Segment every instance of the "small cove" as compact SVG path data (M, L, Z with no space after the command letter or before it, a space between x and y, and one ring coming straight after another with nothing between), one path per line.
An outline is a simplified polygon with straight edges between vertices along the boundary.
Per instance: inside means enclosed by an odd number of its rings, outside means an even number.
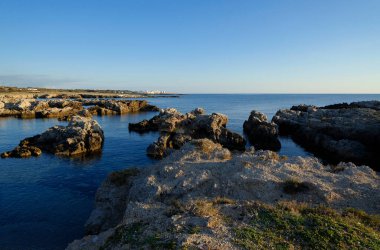
M93 117L100 123L105 133L105 144L101 154L84 158L60 158L53 155L43 154L39 158L21 159L0 159L0 247L7 249L64 249L67 244L75 239L83 237L83 226L93 207L94 196L97 188L108 173L120 169L132 167L143 167L156 162L145 155L145 148L158 137L157 133L140 134L128 132L128 123L150 118L156 113L150 112L115 116ZM187 112L197 107L204 107L207 113L217 112L226 114L229 118L228 128L242 134L242 123L248 118L250 111L254 109L263 112L270 118L280 109L303 103L320 106L335 103L365 100L380 100L380 95L250 95L246 95L184 95L179 98L152 98L147 100L152 104L162 108L173 107L182 112ZM0 118L0 152L12 149L22 139L42 132L51 126L67 124L56 119L38 119L24 120L12 118ZM296 144L289 138L281 138L282 147L280 154L291 156L300 155L304 156L311 155Z

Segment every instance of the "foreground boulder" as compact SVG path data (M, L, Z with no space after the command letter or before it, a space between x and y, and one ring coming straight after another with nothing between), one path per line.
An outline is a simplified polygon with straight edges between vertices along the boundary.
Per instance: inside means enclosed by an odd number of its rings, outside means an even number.
M70 244L66 249L248 249L253 246L258 249L272 249L279 245L292 247L296 249L336 249L341 247L352 248L376 249L380 244L377 218L364 213L380 213L380 177L369 167L343 163L333 167L323 165L315 158L293 157L289 159L280 156L272 151L255 151L251 149L241 154L232 154L225 148L207 139L191 141L162 161L152 166L134 170L119 171L110 175L97 192L96 207L86 224L89 235Z
M206 115L203 109L198 108L191 112L183 114L172 108L161 110L159 115L155 116L149 120L144 120L135 124L130 123L129 126L130 131L135 131L141 133L152 131L159 131L161 134L157 141L151 144L147 149L147 154L152 157L160 159L168 155L175 149L179 149L187 142L196 139L207 138L215 142L219 143L223 146L231 150L244 150L246 143L242 136L227 129L226 125L228 121L228 117L222 114L214 113L210 115Z
M4 153L0 156L4 158L11 157L16 157L21 158L40 155L42 150L43 151L63 156L71 156L94 153L101 150L104 140L104 136L103 131L98 123L90 118L78 116L73 116L70 120L67 126L53 126L43 133L23 140L20 143L18 147L11 151Z
M369 102L359 102L351 104L344 104L332 105L320 108L305 105L295 106L290 109L282 110L278 111L272 121L279 125L280 133L286 135L291 135L296 142L330 162L335 163L342 161L351 161L357 164L366 164L376 169L380 169L380 108L380 102L375 101Z
M278 126L274 123L268 122L267 116L260 112L256 111L252 111L248 119L244 122L243 126L244 132L247 136L252 145L257 149L271 150L276 151L280 150L281 144L278 138Z

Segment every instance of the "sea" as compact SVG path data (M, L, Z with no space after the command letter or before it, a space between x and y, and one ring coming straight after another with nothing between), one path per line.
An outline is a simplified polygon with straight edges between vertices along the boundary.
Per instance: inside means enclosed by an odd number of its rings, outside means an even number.
M25 249L64 249L71 241L84 237L84 225L94 206L94 198L97 189L106 176L112 171L134 167L143 168L153 164L157 161L147 157L146 152L147 146L158 138L158 133L154 132L143 134L129 132L128 125L155 116L157 112L146 112L142 113L133 113L120 116L94 116L104 130L105 140L104 147L101 154L92 157L72 158L58 157L44 152L39 158L19 159L0 159L0 249L14 250ZM207 113L223 113L229 117L228 128L237 133L243 134L243 122L248 118L251 111L256 110L265 113L270 120L279 109L289 108L293 105L306 104L320 106L337 103L367 100L380 100L380 94L246 94L189 94L174 98L160 97L147 99L148 102L161 108L175 108L182 112L188 112L198 107L204 108ZM56 119L32 119L0 118L0 152L11 150L23 139L41 133L52 126L67 124ZM306 151L287 137L281 137L282 148L278 154L290 156L313 156L310 152Z

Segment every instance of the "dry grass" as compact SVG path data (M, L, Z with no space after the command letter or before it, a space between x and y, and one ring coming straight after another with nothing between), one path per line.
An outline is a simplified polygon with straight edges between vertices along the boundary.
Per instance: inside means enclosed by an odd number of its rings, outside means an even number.
M191 211L194 215L205 218L208 220L207 226L210 228L215 228L220 226L223 222L223 217L221 214L219 209L215 206L214 202L206 200L197 200L192 204L191 209Z

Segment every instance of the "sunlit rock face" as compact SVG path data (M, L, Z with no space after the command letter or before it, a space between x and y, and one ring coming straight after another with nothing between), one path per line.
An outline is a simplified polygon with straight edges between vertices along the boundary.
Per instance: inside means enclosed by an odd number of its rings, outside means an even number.
M208 139L190 141L155 165L138 169L128 169L110 174L98 190L96 196L96 207L86 224L87 236L70 244L67 249L148 249L161 246L175 246L179 248L201 246L207 249L241 249L236 243L236 228L244 226L258 216L250 213L257 203L275 207L279 204L291 203L290 209L295 209L300 204L304 206L328 206L339 210L352 207L372 213L378 212L380 208L379 177L371 168L364 166L357 166L351 163L342 163L336 166L328 166L321 164L317 158L311 157L282 157L272 151L256 151L252 148L242 153L231 154L229 150ZM156 241L151 242L152 236Z
M17 148L11 151L2 154L2 158L13 157L19 157L21 158L33 156L37 156L41 154L41 150L47 152L63 156L71 156L94 153L100 151L103 145L104 139L104 133L98 122L90 118L78 116L71 117L67 126L55 126L50 128L41 134L22 140Z
M168 155L175 150L181 148L185 143L194 139L199 139L206 138L222 145L222 146L231 150L244 150L246 143L242 136L227 129L228 118L225 114L214 113L208 116L203 109L198 108L189 113L183 114L179 112L174 108L161 110L159 115L155 116L149 120L144 120L138 123L133 124L129 124L129 129L136 132L143 133L151 131L159 131L161 134L157 141L151 144L147 149L147 154L152 157L160 159Z

